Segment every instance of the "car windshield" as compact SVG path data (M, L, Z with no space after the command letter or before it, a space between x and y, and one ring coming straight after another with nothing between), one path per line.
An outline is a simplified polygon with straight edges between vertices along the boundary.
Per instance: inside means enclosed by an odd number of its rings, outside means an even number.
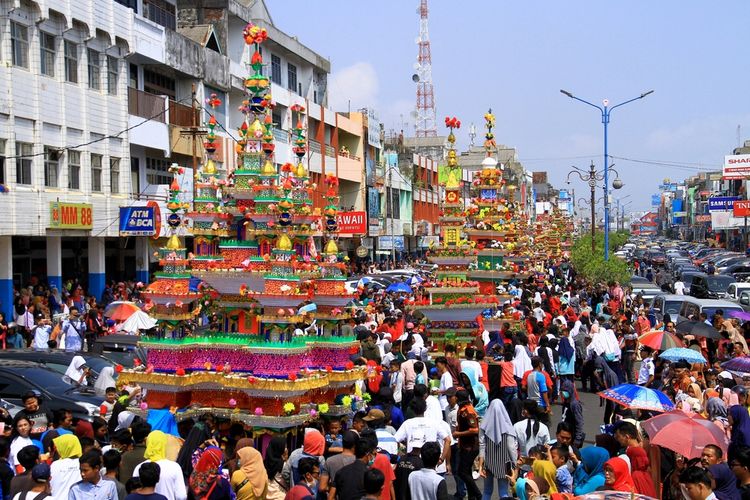
M681 307L682 301L664 301L664 307L665 311L662 311L671 315L675 315L679 313Z
M735 281L733 277L729 276L707 276L707 282L709 290L714 291L726 291L729 285Z
M63 375L54 371L36 367L25 367L13 370L29 381L53 394L61 394L66 392L74 387L63 380Z

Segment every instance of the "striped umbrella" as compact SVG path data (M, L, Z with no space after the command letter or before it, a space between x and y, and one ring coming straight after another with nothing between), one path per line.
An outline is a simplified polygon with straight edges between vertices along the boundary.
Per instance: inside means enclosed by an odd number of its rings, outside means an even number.
M646 333L640 336L638 340L643 345L650 347L655 350L663 351L671 348L684 347L682 341L673 334L667 331L655 330Z
M632 384L622 384L605 390L598 393L602 398L610 400L626 408L633 409L638 409L663 412L673 410L675 406L666 395L660 391Z

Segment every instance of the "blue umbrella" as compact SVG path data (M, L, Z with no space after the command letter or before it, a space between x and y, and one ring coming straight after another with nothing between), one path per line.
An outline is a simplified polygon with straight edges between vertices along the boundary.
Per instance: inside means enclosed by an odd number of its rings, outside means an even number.
M425 280L419 276L415 275L409 280L409 284L413 286L416 285L420 284Z
M660 358L675 362L679 361L683 359L690 363L706 363L706 360L700 352L687 348L669 348L659 355Z
M407 284L402 282L398 282L392 284L387 287L386 292L397 293L406 293L410 294L413 293L412 288Z
M361 287L363 288L369 283L372 281L371 278L367 277L361 277L357 283L357 288Z
M627 408L664 412L674 410L674 405L670 400L667 395L660 391L632 384L622 384L605 390L598 393L602 398L607 399Z

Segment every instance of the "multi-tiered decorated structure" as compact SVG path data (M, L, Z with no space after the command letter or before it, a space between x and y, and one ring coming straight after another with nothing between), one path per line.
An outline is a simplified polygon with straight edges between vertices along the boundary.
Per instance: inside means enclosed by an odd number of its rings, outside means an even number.
M510 280L525 277L525 264L530 250L526 232L525 217L514 200L515 186L507 183L503 175L503 168L494 157L497 147L493 132L495 117L490 110L484 115L486 130L484 146L486 155L479 169L472 172L471 193L471 202L467 210L469 226L465 231L470 242L478 251L477 261L469 273L469 277L479 282L481 291L488 294L494 293L498 286L503 287Z
M429 322L428 331L434 344L440 347L446 342L471 342L479 327L478 319L483 310L494 307L501 301L493 289L489 294L482 294L479 282L469 279L469 270L476 267L479 250L466 238L465 228L467 213L462 195L463 171L459 163L455 148L455 130L460 128L460 122L456 117L445 119L445 124L449 128L447 162L443 170L441 182L444 194L440 218L441 236L441 246L429 249L428 261L437 265L435 279L423 283L423 298L416 303L416 309L423 313Z
M307 151L305 108L297 104L289 109L293 112L292 149L296 161L278 166L275 151L270 82L262 73L263 60L259 48L268 35L264 29L249 24L244 33L246 43L253 48L250 64L253 74L245 80L247 96L240 109L246 117L239 130L236 169L227 176L217 169L213 159L215 118L209 118L205 162L195 176L195 196L192 210L187 214L193 223L194 248L188 259L176 234L162 251L162 263L188 283L191 276L202 283L180 305L181 319L194 315L210 325L183 337L174 324L172 334L143 340L148 349L148 364L145 369L122 373L123 382L137 382L147 390L149 406L190 408L183 416L207 411L228 415L251 426L279 429L299 425L316 412L334 414L348 411L349 405L333 405L339 396L349 397L353 382L364 377L363 369L355 368L349 358L359 348L355 339L344 335L343 323L350 319L345 308L352 298L345 292L345 258L336 245L338 193L338 179L328 175L322 188L326 207L313 209L312 194L319 188L310 180L304 161ZM148 288L155 303L159 292L167 288L156 283ZM171 297L157 299L166 305L173 310L178 303ZM323 235L323 250L317 250L313 237ZM214 95L206 102L210 108L220 104Z
M572 218L564 213L557 207L553 207L551 212L537 215L534 225L534 247L536 248L537 258L545 260L550 259L558 261L562 258L569 257L569 253L572 245L573 235L573 223Z

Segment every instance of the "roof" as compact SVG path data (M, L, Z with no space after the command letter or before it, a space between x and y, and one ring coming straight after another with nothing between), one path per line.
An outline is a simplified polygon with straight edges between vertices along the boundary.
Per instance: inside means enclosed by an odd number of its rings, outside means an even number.
M189 39L197 43L203 47L209 48L221 54L222 52L212 25L193 25L195 26L181 27L177 27L177 32Z

